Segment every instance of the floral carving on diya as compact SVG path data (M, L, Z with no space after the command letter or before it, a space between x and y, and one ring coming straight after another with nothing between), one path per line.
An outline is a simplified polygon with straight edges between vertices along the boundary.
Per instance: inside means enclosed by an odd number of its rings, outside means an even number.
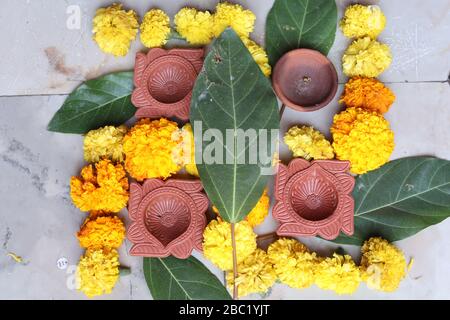
M275 185L275 195L276 203L273 210L273 216L280 224L276 233L281 236L314 236L318 235L328 240L335 239L341 230L348 235L352 235L354 231L354 201L351 194L355 183L354 179L348 172L350 165L349 161L326 160L318 160L310 162L299 158L291 161L288 166L279 164Z
M141 53L137 53L135 62L134 79L135 88L131 98L133 105L138 109L135 115L138 118L147 118L176 117L184 121L188 120L193 86L200 71L203 65L204 49L176 49L166 50L159 48L155 48L150 50L147 54Z
M130 250L130 255L150 257L165 257L172 255L183 260L190 256L193 249L202 250L202 244L203 232L206 226L206 218L205 213L209 204L208 197L202 192L203 186L199 180L183 180L169 179L165 181L157 179L150 179L145 181L143 185L132 183L130 187L129 216L133 222L127 231L127 238L134 244Z

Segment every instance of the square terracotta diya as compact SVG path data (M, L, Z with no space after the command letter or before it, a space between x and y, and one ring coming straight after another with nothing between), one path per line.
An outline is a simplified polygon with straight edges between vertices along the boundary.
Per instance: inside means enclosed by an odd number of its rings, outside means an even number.
M311 162L298 158L291 161L288 166L281 164L279 165L275 183L275 205L273 209L273 216L280 224L276 233L281 236L314 236L318 235L327 240L335 239L341 230L348 235L352 235L354 231L354 200L351 194L356 180L348 172L350 165L349 161L326 160L316 160Z
M146 118L176 117L184 121L189 120L189 114L192 91L194 85L197 77L203 65L204 49L176 49L166 50L159 48L150 49L147 54L141 53L137 53L135 62L134 77L135 88L132 94L131 100L133 104L137 109L135 116L138 118L148 117Z
M193 249L202 250L203 232L206 226L206 213L209 203L208 199L202 191L203 187L200 180L181 180L169 179L165 181L157 179L150 179L145 181L143 185L132 183L130 187L130 196L128 212L132 223L127 231L127 237L133 244L130 250L130 255L150 257L165 257L172 255L183 260L190 256Z

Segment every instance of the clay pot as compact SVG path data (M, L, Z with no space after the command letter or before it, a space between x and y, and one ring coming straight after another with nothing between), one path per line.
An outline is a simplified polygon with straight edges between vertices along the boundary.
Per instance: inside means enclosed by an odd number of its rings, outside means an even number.
M275 185L275 197L276 201L273 211L273 216L280 224L276 233L281 236L314 236L318 235L327 240L335 239L341 230L348 235L352 235L354 231L354 201L351 194L355 183L354 179L348 172L350 165L349 161L319 160L310 162L299 158L291 161L288 166L279 164Z
M172 255L178 258L184 259L190 256L193 249L202 250L202 244L203 232L206 226L206 218L205 213L209 204L208 197L202 192L203 188L200 180L170 180L164 181L157 179L150 179L145 181L143 185L132 183L130 187L129 216L133 222L127 231L127 237L133 244L130 250L130 255L150 257L165 257Z
M277 63L274 69L273 80L273 86L277 95L285 105L295 110L308 112L317 110L322 108L329 104L337 92L338 82L337 72L329 59L317 51L308 49L296 49L285 54Z
M132 94L131 101L138 109L135 115L138 118L149 117L147 118L176 117L184 121L188 120L192 90L198 74L202 68L204 53L204 49L177 49L167 50L156 48L150 50L147 54L141 53L137 53L135 62L134 79L135 88Z

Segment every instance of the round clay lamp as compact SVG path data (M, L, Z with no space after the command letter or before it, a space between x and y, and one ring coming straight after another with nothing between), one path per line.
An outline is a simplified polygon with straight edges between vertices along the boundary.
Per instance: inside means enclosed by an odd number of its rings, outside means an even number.
M274 69L273 80L273 86L277 95L285 105L295 110L306 112L318 110L329 104L336 94L338 85L338 78L335 68L329 59L318 51L307 49L297 49L287 53L279 60Z

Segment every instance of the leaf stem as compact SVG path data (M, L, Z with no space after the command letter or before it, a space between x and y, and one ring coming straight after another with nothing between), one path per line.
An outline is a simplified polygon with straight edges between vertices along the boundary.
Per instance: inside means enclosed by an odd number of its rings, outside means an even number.
M181 40L185 41L187 40L176 31L175 30L171 30L171 31L168 37L171 40Z
M262 234L257 236L257 240L274 240L278 237L276 232L269 232L271 233Z
M238 298L238 286L236 285L237 271L237 258L235 232L235 223L231 223L231 240L232 244L233 260L233 300L237 300Z
M270 245L271 244L278 239L278 234L277 236L276 232L273 232L265 234L259 235L258 235L256 240L257 242L258 247L264 250L268 250L267 249Z
M120 265L119 268L119 275L122 276L127 276L131 274L131 270L130 267Z

